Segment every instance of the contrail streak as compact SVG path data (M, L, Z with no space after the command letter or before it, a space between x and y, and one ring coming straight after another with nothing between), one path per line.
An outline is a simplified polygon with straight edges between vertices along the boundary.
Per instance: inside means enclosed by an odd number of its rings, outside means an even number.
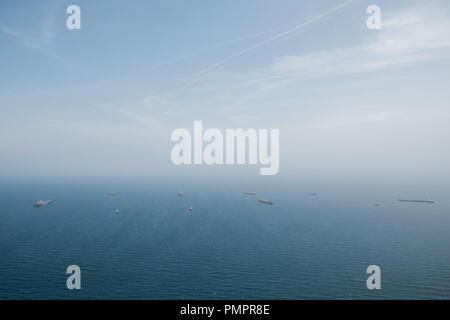
M271 42L275 41L284 37L298 30L322 19L336 12L345 7L353 1L349 0L341 4L311 19L288 30L278 34L272 37L240 51L227 57L212 65L202 70L194 75L188 80L184 83L187 84L196 80L200 76L208 72L216 69L222 65L250 51L254 50Z
M282 39L296 31L315 22L328 16L345 7L355 0L348 0L343 3L323 13L322 13L310 20L293 27L266 40L260 42L248 48L242 50L232 55L221 60L217 63L197 73L189 79L182 83L180 89L184 88L186 85L195 81L202 75L219 67L229 61L257 48L272 42ZM167 63L180 60L203 52L222 47L244 40L268 34L287 27L293 23L291 23L268 30L251 34L237 38L199 50L195 52L179 57L167 60L149 68L156 68ZM144 97L139 97L118 101L112 104L114 104L137 102L143 101L150 96L142 96ZM267 77L270 81L271 78L283 77L286 75L280 76L269 74L262 74L260 81ZM174 90L161 96L169 96L173 94L177 94L177 90ZM100 103L102 104L89 105L92 106L108 106L112 103Z
M187 58L206 52L224 47L228 46L235 43L241 42L241 41L269 34L284 28L290 26L286 24L285 25L279 26L272 29L243 36L221 43L210 46L190 53L180 56L172 58L166 60L149 67L150 70L154 69L169 63L181 61Z

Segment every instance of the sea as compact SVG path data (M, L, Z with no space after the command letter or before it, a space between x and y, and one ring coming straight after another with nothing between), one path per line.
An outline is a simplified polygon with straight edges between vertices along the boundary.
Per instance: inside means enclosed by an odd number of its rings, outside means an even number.
M316 184L294 179L266 183L259 181L214 178L204 179L143 179L117 181L85 178L52 180L35 179L1 180L0 188L0 299L450 299L450 198L444 191L396 187L379 183L375 186L368 181L354 184L348 181L321 182ZM66 283L69 276L66 272L69 265L78 265L81 271L81 289L68 290ZM369 290L366 283L369 276L366 269L372 265L379 266L381 288ZM433 196L434 204L398 202L398 198L408 196L417 198ZM39 200L54 200L51 206L35 208L33 203ZM274 200L272 205L257 202L259 198ZM242 192L256 192L256 195L246 195Z

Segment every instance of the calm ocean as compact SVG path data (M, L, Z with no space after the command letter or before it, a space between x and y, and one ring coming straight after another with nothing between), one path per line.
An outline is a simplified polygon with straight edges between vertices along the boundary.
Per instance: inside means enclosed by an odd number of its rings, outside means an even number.
M448 199L437 199L435 204L403 203L395 201L401 194L336 186L310 188L300 183L287 186L213 181L192 185L161 180L117 183L83 182L1 182L0 187L0 299L335 299L404 299L450 298L450 208ZM66 267L73 264L81 267L81 290L67 290L66 285ZM373 263L381 268L381 290L367 290L366 285L366 268ZM50 207L33 208L33 203L38 199L55 201ZM274 205L257 203L258 197L274 200ZM242 191L256 191L256 196L243 195ZM178 191L184 191L184 197L177 197ZM106 195L111 191L117 192L115 196ZM315 197L307 192L318 192Z

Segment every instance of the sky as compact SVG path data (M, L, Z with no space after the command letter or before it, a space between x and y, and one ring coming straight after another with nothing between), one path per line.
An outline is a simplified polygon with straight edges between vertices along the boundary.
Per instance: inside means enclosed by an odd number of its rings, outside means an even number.
M249 177L259 174L259 166L195 168L172 165L170 133L179 127L192 130L194 120L202 120L205 128L276 128L280 130L280 176L401 176L450 178L450 3L446 1L387 1L343 0L339 1L259 0L235 1L212 0L132 1L24 1L0 1L0 176L79 175L182 175L186 173L226 175L236 173ZM66 29L66 7L76 3L81 9L81 30ZM368 30L366 8L374 3L381 8L381 30Z

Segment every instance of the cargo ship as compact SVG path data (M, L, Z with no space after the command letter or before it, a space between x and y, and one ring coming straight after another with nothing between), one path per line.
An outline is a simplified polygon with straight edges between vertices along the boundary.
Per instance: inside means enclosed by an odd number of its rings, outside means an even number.
M258 201L262 203L268 204L272 205L273 203L273 201L271 200L259 199Z
M243 194L248 195L256 195L256 192L243 192Z
M399 199L397 200L401 202L405 202L422 203L426 203L431 204L436 202L432 200L423 200L407 199Z

